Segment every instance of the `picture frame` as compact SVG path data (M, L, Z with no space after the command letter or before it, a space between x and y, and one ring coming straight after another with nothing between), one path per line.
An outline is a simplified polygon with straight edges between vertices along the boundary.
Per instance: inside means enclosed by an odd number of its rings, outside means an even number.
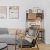
M37 13L42 13L42 10L41 9L37 9Z
M37 13L37 9L39 9L39 7L33 7L33 11L31 12L36 13Z
M19 6L9 6L9 18L12 19L18 19L19 17Z
M7 6L0 6L0 19L6 19L7 17Z

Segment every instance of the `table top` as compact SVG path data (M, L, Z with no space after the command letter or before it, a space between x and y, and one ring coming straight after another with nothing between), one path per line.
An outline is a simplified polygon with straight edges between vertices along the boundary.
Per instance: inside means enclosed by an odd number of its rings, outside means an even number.
M0 43L0 49L2 49L8 46L7 45L6 43L5 43Z

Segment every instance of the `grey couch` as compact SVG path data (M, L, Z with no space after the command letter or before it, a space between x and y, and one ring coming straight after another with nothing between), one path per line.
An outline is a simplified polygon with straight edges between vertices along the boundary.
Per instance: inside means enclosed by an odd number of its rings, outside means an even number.
M10 35L7 28L0 28L0 42L4 42L8 44L15 44L15 35Z

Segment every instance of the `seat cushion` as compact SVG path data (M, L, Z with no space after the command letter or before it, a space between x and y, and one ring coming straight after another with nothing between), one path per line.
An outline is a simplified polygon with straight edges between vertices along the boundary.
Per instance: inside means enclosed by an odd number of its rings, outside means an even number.
M33 43L28 42L27 40L23 39L22 41L22 48L29 48L33 47ZM17 40L16 43L18 46L19 47L21 47L21 45L20 40ZM35 44L34 45L35 47Z

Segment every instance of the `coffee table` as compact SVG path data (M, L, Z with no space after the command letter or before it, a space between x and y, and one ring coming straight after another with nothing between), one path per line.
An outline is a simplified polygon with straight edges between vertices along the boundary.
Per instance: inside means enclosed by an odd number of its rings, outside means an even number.
M8 50L8 47L6 43L0 43L0 50L7 49Z

